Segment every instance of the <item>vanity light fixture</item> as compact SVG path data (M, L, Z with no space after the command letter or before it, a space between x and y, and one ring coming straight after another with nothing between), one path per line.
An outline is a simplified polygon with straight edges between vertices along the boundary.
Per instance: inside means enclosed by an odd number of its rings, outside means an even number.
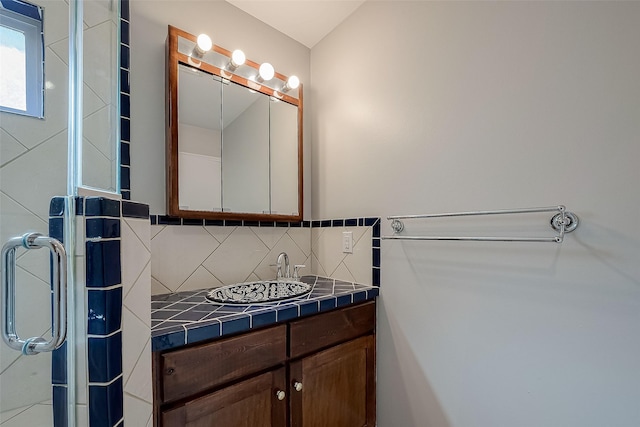
M208 35L204 34L200 34L197 38L197 42L192 52L192 56L198 58L202 58L206 52L210 51L213 46L212 40Z
M274 77L275 73L274 67L269 63L262 63L259 68L259 73L256 79L259 82L269 81L270 80Z
M298 77L294 75L291 75L287 80L285 84L282 89L282 92L285 93L291 90L293 90L299 87L300 81Z
M226 67L229 71L234 71L239 67L244 64L246 60L246 56L242 50L237 49L232 52L232 54L231 58Z

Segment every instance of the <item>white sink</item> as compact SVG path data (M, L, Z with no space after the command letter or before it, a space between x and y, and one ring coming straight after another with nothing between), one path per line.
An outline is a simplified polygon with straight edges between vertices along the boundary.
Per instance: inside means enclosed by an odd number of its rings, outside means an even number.
M312 286L306 283L289 279L281 279L240 283L212 289L206 296L207 300L217 303L228 304L248 304L265 303L283 300L293 298L307 294L312 290Z

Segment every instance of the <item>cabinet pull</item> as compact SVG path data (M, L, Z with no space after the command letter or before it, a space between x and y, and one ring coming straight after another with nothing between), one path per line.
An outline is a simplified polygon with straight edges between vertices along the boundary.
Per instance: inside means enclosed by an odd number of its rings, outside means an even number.
M277 392L276 390L276 395L277 399L281 401L285 399L286 395L284 391L280 390L278 390Z
M303 386L301 382L296 382L298 381L294 382L294 389L299 392L301 392L303 388Z

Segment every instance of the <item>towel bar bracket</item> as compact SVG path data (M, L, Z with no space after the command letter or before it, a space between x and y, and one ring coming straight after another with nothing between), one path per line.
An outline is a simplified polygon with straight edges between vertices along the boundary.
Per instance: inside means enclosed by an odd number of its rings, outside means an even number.
M557 231L561 231L563 222L564 224L564 232L566 233L574 231L577 227L579 221L577 215L567 211L564 211L553 216L550 222L553 229Z

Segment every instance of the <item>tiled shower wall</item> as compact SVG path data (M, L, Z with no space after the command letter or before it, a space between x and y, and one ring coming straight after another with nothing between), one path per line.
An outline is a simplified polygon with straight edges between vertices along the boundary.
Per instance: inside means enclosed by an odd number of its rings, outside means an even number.
M52 197L66 192L68 77L68 55L69 7L66 1L31 0L44 8L45 107L45 120L7 113L0 113L0 242L29 231L48 234L49 203ZM84 30L86 59L83 114L85 161L91 164L86 176L94 184L111 181L113 152L105 138L104 125L113 122L114 112L113 100L101 95L109 91L118 80L104 78L104 71L97 68L115 57L104 53L104 48L117 33L108 2L85 2ZM4 412L0 414L0 425L47 425L51 418L51 353L23 357L0 342L0 398ZM22 304L27 300L35 307L49 307L49 256L46 250L19 251L17 258L18 303ZM39 336L46 333L50 324L48 310L19 310L18 317L20 332L23 336Z
M379 218L364 218L344 220L304 222L300 224L278 223L263 223L248 225L241 222L219 221L214 225L207 225L201 220L184 220L152 216L151 235L151 260L152 294L159 294L208 288L247 281L271 279L276 277L275 263L279 252L285 252L289 255L292 272L294 264L304 264L300 274L317 274L365 284L379 285ZM352 231L354 238L354 250L352 254L343 254L341 244L343 231Z

